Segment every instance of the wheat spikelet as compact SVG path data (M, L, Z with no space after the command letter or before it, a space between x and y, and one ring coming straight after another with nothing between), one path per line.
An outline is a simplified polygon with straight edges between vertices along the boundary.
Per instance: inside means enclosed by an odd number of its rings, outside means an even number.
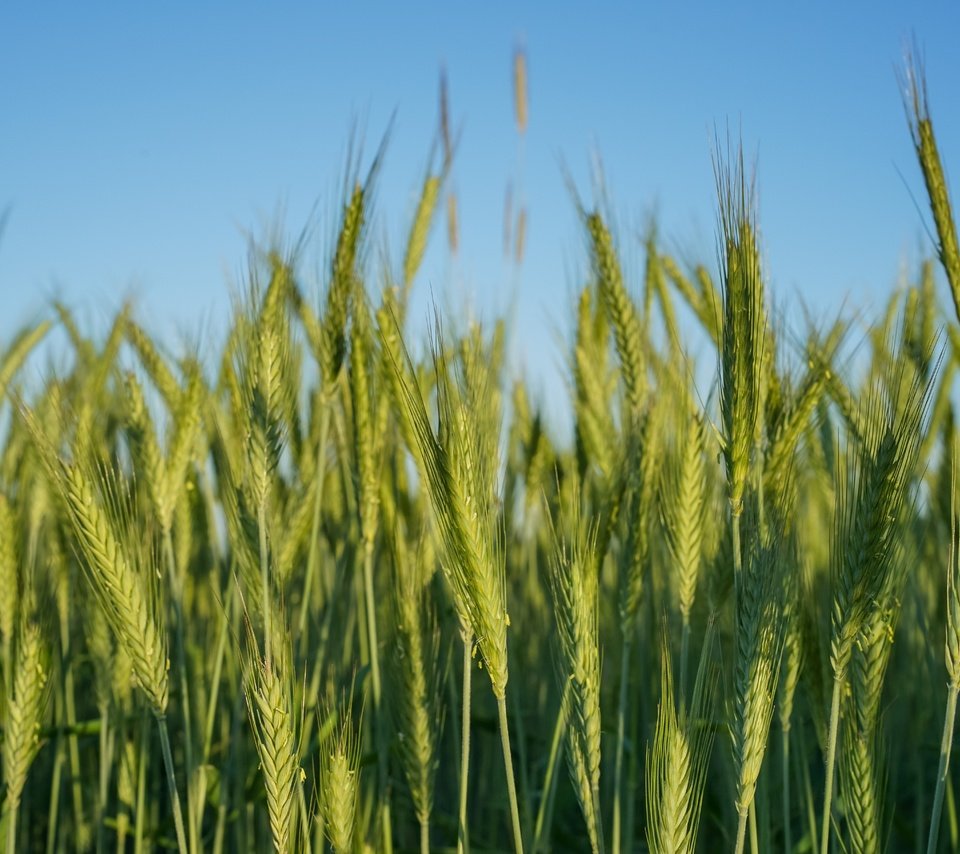
M375 390L372 383L371 361L374 357L369 310L362 287L357 285L353 298L353 319L350 336L351 348L349 368L350 396L353 418L354 459L357 470L359 493L361 532L365 549L372 550L378 525L379 505L379 465L380 451L374 431L374 401Z
M360 744L351 716L351 705L341 708L336 732L331 736L331 743L321 748L321 791L326 819L326 832L335 854L347 854L353 850L353 841L357 817L357 809L360 786L359 776Z
M768 542L761 542L759 537L751 537L742 572L735 577L736 593L736 656L734 678L734 719L732 727L734 763L736 770L736 807L741 817L745 817L752 801L767 745L768 734L773 715L784 640L783 602L784 564L779 531L772 531Z
M921 63L907 56L907 92L905 98L908 115L908 121L922 172L939 241L938 254L947 276L958 320L960 320L960 245L950 203L949 192L930 117L927 93L923 70Z
M613 469L613 453L608 439L614 432L610 403L615 389L616 377L608 366L608 331L606 315L601 304L594 307L591 288L585 288L581 291L577 312L576 339L572 364L575 387L575 410L577 447L581 471L590 463L597 465L604 476L611 476Z
M648 745L645 764L647 837L650 850L656 854L695 852L708 764L713 743L713 728L709 719L716 676L713 666L702 666L698 673L696 689L689 713L683 703L678 711L674 701L674 685L669 650L665 636L661 645L661 690L653 741Z
M680 415L673 462L663 470L662 491L664 498L661 508L664 533L675 565L680 613L685 625L689 620L695 597L702 556L705 521L704 517L707 507L707 486L704 459L705 441L703 420L699 414L694 413L688 416Z
M260 660L259 656L254 660L248 661L245 668L245 682L248 713L260 762L265 789L274 849L279 854L292 850L292 840L296 838L295 811L295 791L300 771L298 759L297 728L293 713L291 691L288 676L289 665L281 655L274 655L270 662ZM282 645L276 643L273 647L282 649Z
M42 321L35 326L25 328L16 335L0 361L0 404L4 400L10 383L30 353L46 335L52 326L51 321Z
M518 133L523 135L527 129L528 114L527 67L526 54L523 49L519 48L514 51L513 66L513 80L515 111L515 117Z
M345 207L331 267L331 274L322 326L320 364L325 387L332 391L338 377L346 355L346 330L350 299L354 286L355 266L364 223L365 209L364 187L356 183Z
M403 283L406 291L410 288L422 262L438 202L442 183L441 176L429 174L425 177L407 241L403 263Z
M735 163L717 167L717 186L719 202L721 268L723 276L723 294L720 359L720 397L726 469L730 504L734 517L742 513L744 493L760 429L763 363L766 327L760 257L757 240L752 186L748 186L741 150Z
M598 281L601 297L613 328L617 351L620 361L628 402L633 416L642 410L646 387L643 328L636 308L625 287L621 268L610 233L601 215L597 211L586 216L586 227L591 243L591 256L594 271Z
M440 689L439 647L440 636L421 575L422 559L412 564L401 532L394 539L394 560L396 576L393 598L396 624L395 717L401 761L420 826L428 825L432 809L439 753Z
M163 530L169 531L172 521L172 507L167 506L167 466L158 443L152 419L147 408L139 382L131 372L125 378L127 401L128 432L135 455L139 458L140 468L144 472L147 490L157 518Z
M39 626L33 622L27 622L20 631L15 669L12 684L12 693L7 709L3 746L4 777L6 784L6 809L17 810L29 769L41 745L39 733L44 714L47 695L46 689L49 676L47 660L48 654Z
M489 449L496 442L476 419L481 412L489 415L490 407L479 400L468 408L461 385L451 380L443 353L436 347L434 355L441 429L439 437L434 434L419 389L410 387L405 378L415 372L406 355L407 370L395 365L401 409L413 435L415 452L426 476L427 487L444 546L443 567L453 590L462 633L474 633L496 697L504 698L508 678L506 632L508 624L505 596L504 564L502 554L498 555L492 505L495 460L490 458Z
M180 389L179 384L163 357L157 349L153 341L141 327L131 319L127 323L125 332L128 340L135 350L150 379L160 392L168 408L173 408L180 396Z
M447 196L447 229L448 243L451 253L456 255L459 244L459 232L457 206L457 198L455 192L450 192Z
M596 853L602 850L602 825L599 800L601 745L600 685L601 679L598 621L598 562L595 550L595 531L589 531L580 518L578 509L574 509L572 518L567 523L573 531L568 541L555 527L551 579L562 662L561 669L562 684L566 686L567 747L572 780L588 829L592 850Z
M22 407L21 413L43 458L45 466L63 501L90 581L120 643L131 660L136 677L156 716L164 716L167 707L168 689L166 646L155 593L150 588L149 574L136 557L127 551L125 535L101 506L94 488L92 476L81 463L65 461L57 455L32 412Z
M841 788L846 806L846 826L850 851L854 854L876 854L884 849L879 831L882 824L881 806L882 782L876 766L875 736L871 733L865 733L851 728L845 732L841 757Z

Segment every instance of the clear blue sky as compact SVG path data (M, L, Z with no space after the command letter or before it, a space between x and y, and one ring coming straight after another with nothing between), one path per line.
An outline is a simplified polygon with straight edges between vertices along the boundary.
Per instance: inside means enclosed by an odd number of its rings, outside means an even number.
M956 2L736 3L278 3L6 3L0 15L0 208L10 214L0 244L0 335L46 312L51 296L62 298L91 323L100 324L131 293L147 326L169 339L219 327L230 303L228 281L243 273L246 232L263 237L281 209L289 235L311 224L317 233L311 262L320 264L336 205L351 127L363 128L369 155L395 112L395 125L379 190L374 245L400 250L436 123L438 69L447 66L454 126L463 129L453 177L461 205L461 254L451 265L440 230L418 285L422 314L431 291L448 304L465 292L486 316L515 302L518 357L546 384L563 356L555 332L568 326L571 292L584 268L584 248L560 166L564 163L589 199L592 156L601 156L629 273L639 274L643 257L635 238L655 212L665 245L684 256L714 263L714 198L711 153L714 127L741 129L746 149L757 154L763 242L774 300L795 306L798 295L824 313L843 302L877 308L902 271L930 248L910 192L924 201L895 76L906 42L914 36L925 58L935 127L948 171L960 175L960 6ZM529 213L528 252L519 274L504 263L501 250L505 187L519 175ZM529 54L530 123L521 161L512 114L511 56L519 42Z

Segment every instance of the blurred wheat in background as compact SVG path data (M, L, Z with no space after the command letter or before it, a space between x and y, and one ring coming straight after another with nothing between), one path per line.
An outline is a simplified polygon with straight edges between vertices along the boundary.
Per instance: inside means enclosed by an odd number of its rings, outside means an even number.
M450 254L458 252L455 158L445 77L435 142L397 258L375 247L370 230L384 149L348 167L324 277L314 282L303 270L300 244L254 243L225 344L213 359L156 339L128 307L117 313L105 337L90 336L64 304L7 342L0 358L0 614L3 822L6 851L594 851L929 851L960 849L956 770L949 759L960 680L960 580L955 373L960 355L960 250L921 68L907 60L904 100L935 227L936 254L872 323L853 315L796 330L771 312L755 176L736 141L715 146L717 265L682 263L650 232L641 280L630 279L605 190L590 204L573 193L586 248L568 357L572 441L562 442L524 378L505 369L511 324L435 313L426 340L410 332L409 305L427 247L445 215ZM512 62L518 161L505 202L504 251L510 265L522 265L527 224L522 148L530 117L527 55L519 49ZM55 325L70 343L64 369L24 367ZM937 298L938 262L953 300Z

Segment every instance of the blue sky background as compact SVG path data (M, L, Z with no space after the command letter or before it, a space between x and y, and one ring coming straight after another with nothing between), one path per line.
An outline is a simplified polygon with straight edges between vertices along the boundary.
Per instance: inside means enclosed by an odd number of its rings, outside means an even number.
M452 262L440 228L417 285L415 312L424 317L431 292L449 306L467 298L483 317L513 306L515 354L550 400L563 358L556 331L569 328L572 291L585 269L584 245L560 166L566 166L589 201L593 157L601 157L627 269L636 284L643 262L638 238L654 213L666 247L683 257L714 264L713 129L740 131L747 151L757 155L763 240L772 297L792 318L801 298L823 316L847 304L876 310L899 278L932 249L923 227L927 212L895 74L911 37L924 55L937 137L949 173L960 172L960 6L955 2L893 3L444 3L205 3L197 4L9 3L0 13L0 208L9 214L0 243L0 336L45 313L56 296L97 327L131 294L147 327L170 341L216 335L230 306L230 282L243 276L247 234L263 238L280 219L288 236L308 226L314 233L306 269L321 271L338 202L351 129L360 127L369 157L394 113L395 122L379 187L372 250L388 245L397 261L436 127L439 68L448 70L453 124L463 131L452 178L460 201L461 252ZM503 208L507 183L517 180L529 213L527 255L519 272L502 259ZM513 119L510 60L518 43L528 52L531 121L521 151Z

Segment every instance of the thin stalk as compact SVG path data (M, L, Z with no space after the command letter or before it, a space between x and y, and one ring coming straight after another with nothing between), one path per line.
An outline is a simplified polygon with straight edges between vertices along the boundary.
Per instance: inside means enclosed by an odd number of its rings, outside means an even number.
M836 755L836 744L838 735L839 721L840 699L843 683L843 678L835 678L833 687L829 728L828 735L824 803L822 821L820 851L825 854L829 851L829 841L831 821L831 810L832 794Z
M739 813L738 827L735 848L736 854L742 854L745 844L748 817L748 813Z
M48 827L46 847L47 854L51 854L55 851L59 824L58 820L62 770L64 759L62 734L58 732L55 741L53 770L52 774L49 805L48 810ZM58 708L60 700L57 693L56 705Z
M751 848L752 854L760 854L759 840L756 804L756 798L755 796L750 805L748 812L748 823L750 834Z
M148 739L149 733L149 723L145 711L141 719L140 732L140 743L138 757L138 776L135 827L134 842L134 854L141 854L144 850L144 833L146 822L146 779L149 743Z
M614 773L614 790L611 849L615 854L621 853L623 766L626 719L626 711L628 695L629 667L632 644L632 639L628 633L623 639L621 660L620 685L617 719L617 734Z
M6 846L5 850L8 852L14 852L17 850L16 845L16 840L17 820L19 808L19 801L11 805L7 812L6 819L7 823Z
M98 792L96 811L96 849L99 854L104 851L105 842L104 837L105 831L104 818L106 811L112 762L111 736L112 732L109 725L109 709L105 703L101 710L99 741L98 745L99 755L99 769Z
M384 712L382 704L382 689L376 620L375 596L373 580L373 541L369 538L365 541L363 563L364 595L366 607L366 618L375 710L375 733L377 745L377 751L379 806L381 813L382 849L385 854L392 854L392 834L390 806L387 790L387 746L385 742Z
M591 794L594 812L597 817L597 842L599 854L604 854L605 850L602 815L601 810L599 784L596 784L591 787Z
M430 840L429 823L426 819L420 822L420 848L421 854L429 854L430 850Z
M160 734L161 745L176 831L178 846L180 854L187 854L187 846L180 800L175 777L166 719L164 715L155 715Z
M950 842L951 850L957 850L959 838L956 808L952 780L947 776L946 795L947 815L950 837Z
M927 847L928 854L932 854L936 851L944 796L953 737L958 695L960 691L960 684L951 684L949 688L945 713L937 780Z
M567 694L569 690L569 682L564 687L564 693L561 699L554 728L539 808L536 819L533 844L533 854L538 854L541 850L544 828L549 828L552 809L553 798L556 786L558 761L565 725Z
M470 748L472 668L471 648L472 644L472 632L468 630L463 632L463 667L461 707L462 711L461 728L461 750L459 799L458 842L457 848L458 854L466 854L469 850L467 823L467 812Z
M740 517L739 513L733 513L731 517L731 527L734 575L736 580L735 585L740 583L740 577L742 570L742 559ZM744 849L749 812L749 807L748 811L738 812L738 828L735 849L736 854L742 854ZM755 838L755 821L751 837ZM756 848L755 843L752 851L756 854ZM752 807L752 799L749 806Z
M523 850L522 838L517 797L514 775L509 733L506 701L505 697L500 697L498 701L501 741L502 745L512 823L514 842L514 847L516 854L522 854Z
M792 838L790 818L791 814L790 805L790 728L784 728L781 733L782 739L782 817L784 832L784 850L789 854L792 850Z

